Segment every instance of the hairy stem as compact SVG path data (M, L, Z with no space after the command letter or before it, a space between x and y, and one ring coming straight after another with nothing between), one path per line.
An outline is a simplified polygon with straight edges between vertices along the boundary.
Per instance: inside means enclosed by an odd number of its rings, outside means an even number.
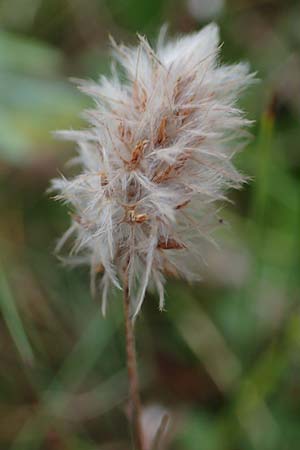
M131 422L133 430L136 450L144 450L144 442L141 418L141 405L139 391L139 387L136 356L134 332L134 325L130 317L130 302L127 270L124 277L124 283L123 287L124 291L123 299L124 303L125 327L126 343L126 353L128 374L129 386L130 410Z

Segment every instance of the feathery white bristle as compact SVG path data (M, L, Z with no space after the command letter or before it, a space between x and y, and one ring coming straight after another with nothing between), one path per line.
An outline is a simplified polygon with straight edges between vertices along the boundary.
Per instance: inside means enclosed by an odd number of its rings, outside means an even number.
M91 284L94 291L100 276L102 294L102 310L105 315L108 294L113 285L120 289L123 273L127 271L132 302L131 307L133 318L140 311L149 283L156 286L160 299L160 309L164 308L164 285L165 275L183 276L192 279L197 275L197 270L192 271L193 261L201 255L201 241L204 235L209 237L209 231L203 223L210 214L211 204L226 198L227 188L238 187L245 181L232 164L231 159L245 137L244 127L250 124L236 104L240 93L253 79L246 64L222 65L217 61L220 48L218 27L213 23L200 31L165 43L166 28L162 29L155 52L141 35L137 47L118 46L113 40L114 56L126 75L127 82L120 82L115 66L110 79L102 76L98 82L76 80L80 90L94 99L94 108L84 113L90 127L85 130L56 132L59 137L77 142L76 163L81 165L81 173L70 179L53 180L52 187L58 193L57 198L69 203L74 211L71 227L63 236L58 246L59 250L72 235L76 235L73 251L91 265Z

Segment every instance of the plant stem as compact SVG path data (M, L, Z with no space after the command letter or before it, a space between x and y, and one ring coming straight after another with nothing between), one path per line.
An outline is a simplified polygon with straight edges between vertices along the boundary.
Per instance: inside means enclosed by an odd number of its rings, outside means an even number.
M128 275L126 270L124 278L124 283L123 287L124 293L123 298L124 306L125 324L126 346L126 353L128 374L129 386L130 410L131 422L133 430L136 450L144 450L144 441L141 418L141 406L139 388L135 345L134 326L130 316L130 302L128 280Z

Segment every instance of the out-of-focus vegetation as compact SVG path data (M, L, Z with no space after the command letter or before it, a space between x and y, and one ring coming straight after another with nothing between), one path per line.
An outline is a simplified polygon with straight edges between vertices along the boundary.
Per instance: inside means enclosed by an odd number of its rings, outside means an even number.
M225 43L222 56L226 62L247 59L262 81L241 101L255 123L252 128L253 138L245 152L237 157L238 165L254 179L244 190L232 195L233 205L223 205L224 224L216 234L221 249L205 249L206 267L201 285L189 286L180 281L169 280L167 291L167 312L159 313L156 298L149 295L137 326L138 348L146 426L149 435L163 410L169 410L171 421L166 446L173 450L295 450L300 446L300 303L300 53L299 1L259 0L0 0L0 249L0 305L2 317L0 327L0 448L18 450L52 449L67 450L126 450L130 448L130 437L126 417L127 384L123 336L122 309L120 298L112 298L107 319L101 318L98 304L90 298L88 269L63 269L53 255L55 240L66 229L68 218L65 208L51 201L45 193L50 180L63 166L71 148L52 139L51 130L81 126L80 111L88 103L67 80L69 76L96 78L100 72L108 73L108 34L127 42L134 42L134 32L146 33L153 40L161 24L168 21L171 33L194 30L211 20L218 20Z

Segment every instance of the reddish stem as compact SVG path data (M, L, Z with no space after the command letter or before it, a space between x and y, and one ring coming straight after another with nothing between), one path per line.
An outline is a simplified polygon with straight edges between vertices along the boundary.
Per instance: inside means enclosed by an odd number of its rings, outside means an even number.
M141 417L141 403L140 399L137 366L136 355L134 331L134 325L130 316L130 301L128 281L128 275L126 270L124 278L124 283L123 287L124 293L123 297L124 305L125 326L126 344L126 352L129 387L130 408L131 422L133 430L136 450L143 450L145 449Z

